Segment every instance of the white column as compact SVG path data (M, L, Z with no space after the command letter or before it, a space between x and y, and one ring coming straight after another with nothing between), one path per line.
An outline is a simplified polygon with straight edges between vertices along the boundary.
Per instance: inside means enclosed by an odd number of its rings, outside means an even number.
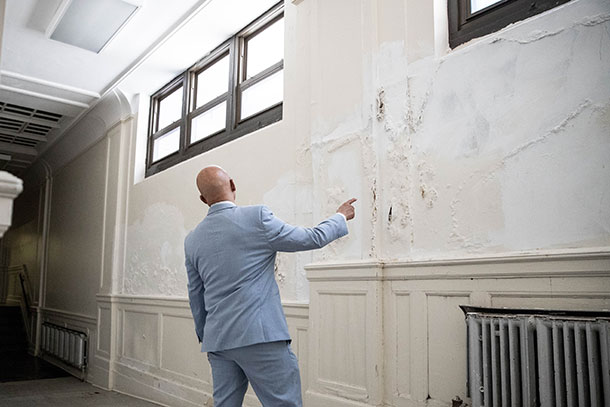
M13 200L23 191L23 185L21 179L5 171L0 171L0 238L9 227L10 227L12 218Z

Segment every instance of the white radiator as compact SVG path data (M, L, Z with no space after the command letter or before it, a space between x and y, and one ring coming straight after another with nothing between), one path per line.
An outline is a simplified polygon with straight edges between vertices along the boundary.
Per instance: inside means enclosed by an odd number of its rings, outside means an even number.
M473 407L500 407L517 406L538 407L606 407L610 406L610 313L493 309L462 306L466 316L468 336L468 388Z
M41 348L46 354L51 355L59 359L65 363L75 367L84 371L87 364L87 334L46 322L42 324L42 331Z

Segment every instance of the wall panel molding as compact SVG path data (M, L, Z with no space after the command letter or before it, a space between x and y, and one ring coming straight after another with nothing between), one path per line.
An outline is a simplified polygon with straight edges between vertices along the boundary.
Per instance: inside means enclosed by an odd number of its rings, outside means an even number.
M55 316L71 320L72 321L78 321L82 322L86 324L96 324L98 318L87 315L74 312L57 309L46 307L41 307L41 311L48 316Z
M108 388L108 377L109 373L108 364L108 360L103 357L98 356L97 352L98 324L97 318L73 312L49 308L40 308L41 323L46 321L72 329L78 330L87 334L88 340L88 365L86 373L86 381L90 382L103 388ZM77 375L79 372L67 366L52 358L44 358L54 364L55 364L73 374Z
M98 309L110 309L113 316L112 323L104 326L116 327L111 339L111 350L113 346L117 349L109 353L115 356L109 360L105 359L107 352L100 352L98 357L101 364L105 363L111 370L112 389L120 392L167 405L201 406L211 402L212 390L211 371L205 353L201 352L195 333L188 298L121 295L101 293L97 295ZM301 303L285 303L284 310L293 340L292 347L299 360L302 377L307 375L309 305ZM246 395L245 406L260 406L251 389ZM302 379L303 391L307 389L307 381ZM145 345L137 347L131 345L144 341Z
M457 396L467 402L466 389L466 327L460 305L492 306L496 307L566 309L610 309L610 252L588 252L519 256L471 258L412 262L400 261L386 262L362 261L306 265L311 291L309 330L309 385L307 400L309 406L361 406L365 405L412 406L448 405ZM342 361L341 352L333 352L333 338L339 330L356 333L348 339L342 338L347 353L356 358L358 353L367 353L366 371L378 376L368 377L364 387L347 380L339 384L355 387L342 389L319 373L319 360L337 355L338 359L332 363L349 372L350 367ZM346 297L361 292L368 298L366 311L355 305L346 306ZM362 343L363 347L353 346Z

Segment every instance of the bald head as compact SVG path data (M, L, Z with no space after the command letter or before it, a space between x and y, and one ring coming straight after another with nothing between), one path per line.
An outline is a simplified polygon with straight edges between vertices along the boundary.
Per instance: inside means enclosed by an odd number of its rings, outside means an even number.
M202 169L197 176L196 182L200 193L200 199L209 206L220 201L235 201L235 193L236 189L233 181L226 172L220 166L209 166Z

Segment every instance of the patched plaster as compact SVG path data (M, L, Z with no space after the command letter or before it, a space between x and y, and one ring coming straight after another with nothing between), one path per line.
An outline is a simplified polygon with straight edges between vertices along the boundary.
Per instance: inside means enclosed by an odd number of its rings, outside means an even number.
M184 266L184 253L183 244L187 231L184 226L184 218L179 208L159 201L147 207L141 217L129 225L126 270L124 277L124 293L138 295L181 296L186 296L187 278Z

